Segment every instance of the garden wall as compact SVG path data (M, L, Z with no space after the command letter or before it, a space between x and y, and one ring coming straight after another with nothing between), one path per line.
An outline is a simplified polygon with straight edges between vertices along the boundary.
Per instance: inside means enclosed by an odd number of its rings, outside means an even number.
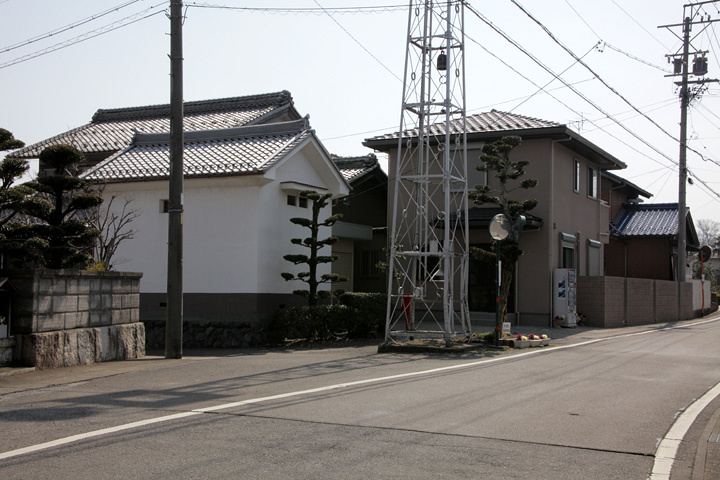
M0 275L9 278L14 288L11 298L10 333L14 340L13 361L38 368L51 368L141 357L145 355L145 333L143 324L139 322L139 294L141 273L64 270L14 270L0 271Z
M577 312L585 316L585 325L599 327L618 327L626 325L638 325L692 318L696 316L693 301L693 284L689 282L679 282L644 279L601 276L578 277L577 290Z

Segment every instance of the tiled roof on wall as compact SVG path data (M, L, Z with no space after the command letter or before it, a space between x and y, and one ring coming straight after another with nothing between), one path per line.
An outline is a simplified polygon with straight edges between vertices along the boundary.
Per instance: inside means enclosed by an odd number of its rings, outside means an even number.
M351 157L340 157L336 155L331 155L332 160L338 168L345 179L349 183L358 179L375 170L380 168L380 165L375 154L369 154L365 156Z
M288 153L313 134L307 118L297 121L249 126L226 129L186 132L184 137L185 145L183 156L184 174L186 178L216 176L226 176L263 173ZM129 147L117 153L84 173L82 177L90 181L114 182L165 179L169 177L170 138L168 133L137 133Z
M640 204L630 203L625 205L620 217L615 223L612 233L618 233L627 236L675 236L678 232L678 203Z
M88 124L23 148L7 155L16 158L37 158L42 150L48 146L58 144L71 144L85 153L114 152L127 147L133 139L135 132L157 133L170 132L170 104L149 106L98 110ZM294 111L292 97L288 91L267 94L188 102L184 102L184 114L183 125L185 131L222 129L254 124L273 116L292 111L291 118L298 115Z

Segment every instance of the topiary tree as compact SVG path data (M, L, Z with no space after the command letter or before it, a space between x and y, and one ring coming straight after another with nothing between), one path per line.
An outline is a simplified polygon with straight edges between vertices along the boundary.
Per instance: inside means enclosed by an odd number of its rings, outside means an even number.
M34 197L35 191L26 185L15 185L15 182L29 170L29 163L23 159L13 158L4 158L0 163L0 253L27 260L37 259L36 250L44 245L44 241L36 237L16 234L26 219L23 212L40 201ZM24 147L24 142L15 139L12 133L5 129L0 128L0 152Z
M499 182L498 188L492 188L488 185L479 185L475 187L475 191L469 194L470 198L478 205L489 204L497 205L512 224L516 226L519 217L537 206L537 200L516 200L511 198L512 193L520 189L529 189L537 186L537 180L533 179L519 180L525 173L525 169L530 162L525 160L516 162L510 161L510 154L513 149L521 144L522 138L515 136L506 136L497 141L484 145L482 149L483 154L479 159L484 163L476 167L477 171L492 172ZM523 253L518 244L519 230L516 235L510 235L500 242L500 258L502 262L501 277L501 286L499 300L500 322L506 321L507 315L507 305L515 264ZM496 252L474 247L470 251L479 260L490 263L495 262Z
M299 254L285 254L284 259L296 265L307 264L308 271L295 274L285 272L280 275L287 281L298 280L308 284L308 290L296 290L292 293L308 298L308 306L315 306L319 298L328 298L331 294L327 291L318 291L318 285L325 283L347 281L347 278L334 273L321 275L318 280L317 268L319 264L335 262L339 257L335 255L324 256L318 254L323 247L332 245L338 241L337 237L329 237L322 240L318 239L320 227L331 227L343 215L339 214L333 215L321 222L319 218L320 211L327 205L332 194L320 194L314 191L303 191L299 193L299 198L305 198L312 201L312 218L290 218L291 223L308 228L310 232L310 236L304 239L292 238L291 243L305 247L309 250L309 255Z
M90 252L100 232L81 219L79 213L95 208L103 202L102 198L89 192L87 186L87 182L70 174L85 157L80 151L69 145L55 145L46 148L41 153L39 159L42 166L53 168L55 173L43 176L34 181L25 184L38 192L38 197L42 200L26 207L25 211L37 220L27 224L18 230L28 238L34 237L44 239L47 244L39 248L38 264L51 269L74 268L80 265L85 266L92 258Z

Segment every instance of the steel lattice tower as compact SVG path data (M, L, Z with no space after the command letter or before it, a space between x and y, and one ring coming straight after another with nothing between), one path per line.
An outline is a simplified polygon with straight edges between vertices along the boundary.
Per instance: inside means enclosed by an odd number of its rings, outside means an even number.
M389 280L386 325L386 343L409 337L440 336L448 343L458 333L470 335L470 327L467 296L469 253L464 46L464 6L461 0L410 0L403 95L393 191L392 223L389 241Z

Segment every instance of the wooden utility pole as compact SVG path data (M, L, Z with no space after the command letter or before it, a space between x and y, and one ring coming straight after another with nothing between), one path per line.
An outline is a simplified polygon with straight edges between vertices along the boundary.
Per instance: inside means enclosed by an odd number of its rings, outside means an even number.
M182 266L183 258L183 150L184 146L183 123L182 13L182 0L171 0L170 5L171 39L171 79L170 124L169 203L167 298L165 349L165 358L182 358L183 300Z

